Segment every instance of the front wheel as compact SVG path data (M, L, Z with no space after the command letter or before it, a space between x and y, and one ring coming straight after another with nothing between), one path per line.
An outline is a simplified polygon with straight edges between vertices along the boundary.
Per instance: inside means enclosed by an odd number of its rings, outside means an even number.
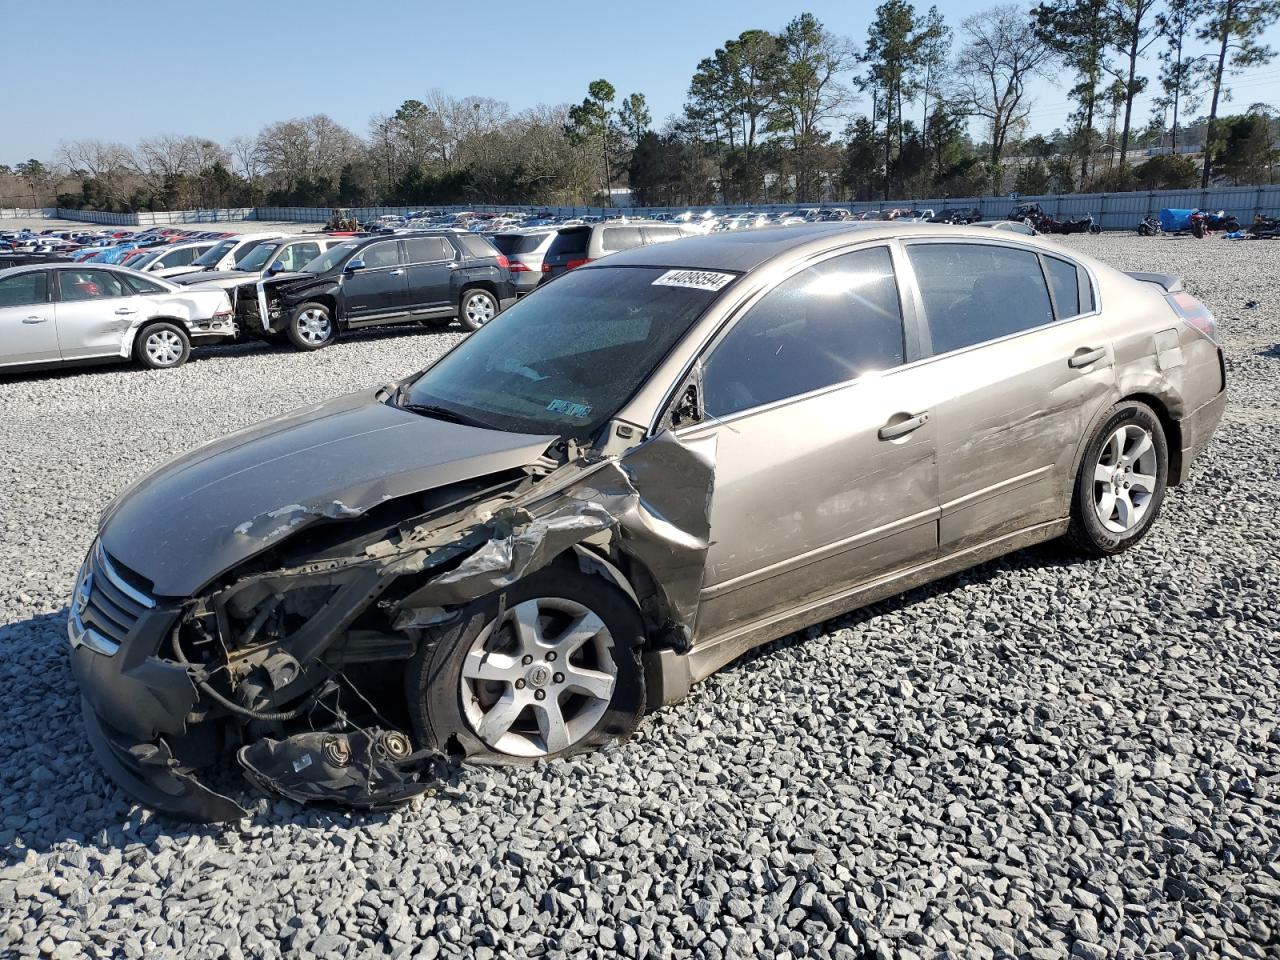
M148 326L140 334L135 353L138 362L144 367L150 369L171 369L183 365L189 357L191 348L189 337L185 330L175 324L164 322Z
M1128 549L1145 536L1158 513L1166 491L1168 467L1167 441L1162 425L1152 409L1139 401L1125 401L1116 405L1091 435L1081 462L1073 494L1068 540L1083 552L1096 556L1116 554Z
M642 626L639 613L627 597L599 578L555 566L536 573L502 592L472 602L434 642L423 642L407 673L407 698L415 735L423 747L461 751L469 761L494 764L518 764L585 751L634 732L645 703L645 683L640 661Z
M318 350L332 343L336 336L336 328L330 308L325 304L317 302L308 302L300 305L292 313L286 332L288 339L296 348L306 351Z
M1138 233L1141 236L1150 236L1153 232L1152 228L1146 223L1139 224Z
M1100 224L1095 223L1091 223L1088 228L1088 233L1096 235L1102 232Z
M492 293L483 289L471 289L464 293L460 303L459 318L466 328L473 331L479 329L495 317L499 310L498 302Z

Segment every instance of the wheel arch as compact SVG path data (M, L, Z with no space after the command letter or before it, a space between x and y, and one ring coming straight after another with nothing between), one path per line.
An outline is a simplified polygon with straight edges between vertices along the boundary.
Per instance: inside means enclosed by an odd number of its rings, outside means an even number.
M175 326L183 332L187 339L189 346L193 343L190 329L186 320L178 317L162 316L153 316L140 323L133 330L130 338L122 347L122 355L127 359L136 359L138 345L146 331L157 324L165 323Z
M1152 409L1164 430L1168 454L1168 474L1167 485L1171 487L1179 484L1182 473L1182 440L1180 423L1173 415L1164 399L1151 393L1133 392L1125 395L1117 402L1134 401L1143 403Z
M469 291L476 289L483 289L500 302L496 285L492 280L485 278L472 278L463 282L459 288L457 299L457 308L461 313L462 302Z

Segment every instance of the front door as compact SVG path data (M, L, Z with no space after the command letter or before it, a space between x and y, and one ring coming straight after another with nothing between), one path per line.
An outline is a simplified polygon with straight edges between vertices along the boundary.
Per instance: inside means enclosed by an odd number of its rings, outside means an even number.
M345 274L342 284L348 321L354 324L390 319L407 313L407 286L405 269L401 261L399 241L388 240L374 243L357 252L352 260L361 260L364 266Z
M992 242L914 241L904 244L920 294L933 361L925 366L931 370L939 441L940 548L945 554L1067 516L1074 456L1093 417L1114 393L1115 375L1112 343L1103 318L1097 314L1088 272L1068 260L1023 247Z
M60 357L55 320L55 312L49 296L49 270L32 270L7 277L0 281L0 366L57 361Z
M119 355L125 335L140 320L140 311L146 307L146 302L132 291L117 274L108 269L78 268L54 271L58 289L58 300L55 308L58 339L63 360Z
M451 280L458 256L451 243L444 237L409 238L405 242L409 305L415 312L432 311L442 311L454 308Z
M936 428L920 401L927 374L906 366L903 315L889 247L880 245L835 255L790 276L758 299L708 353L704 369L705 420L688 435L717 437L715 482L711 508L711 534L695 644L731 643L735 633L904 567L934 559L937 541Z

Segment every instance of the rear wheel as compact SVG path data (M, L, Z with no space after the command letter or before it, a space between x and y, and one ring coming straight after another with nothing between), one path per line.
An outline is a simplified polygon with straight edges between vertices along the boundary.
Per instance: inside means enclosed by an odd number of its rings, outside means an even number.
M1167 442L1162 425L1150 407L1138 401L1124 401L1113 408L1109 416L1095 429L1085 450L1074 489L1068 539L1082 551L1097 556L1119 553L1134 545L1145 535L1157 516L1166 491L1168 466Z
M444 750L460 745L468 760L485 763L521 763L588 750L634 731L645 704L645 683L640 661L642 626L637 609L624 595L598 578L558 568L541 571L506 590L501 610L496 593L468 605L457 623L432 644L424 643L408 670L407 695L415 733L423 746Z
M495 296L487 290L476 288L465 291L460 302L459 318L465 327L470 330L478 330L494 318L499 313L499 305Z
M173 323L163 322L150 325L140 333L135 349L136 360L144 367L150 369L170 369L180 366L186 362L190 354L190 340L185 330Z
M333 342L337 332L330 308L325 303L313 302L300 304L292 313L286 332L289 341L298 349L308 351L318 350Z

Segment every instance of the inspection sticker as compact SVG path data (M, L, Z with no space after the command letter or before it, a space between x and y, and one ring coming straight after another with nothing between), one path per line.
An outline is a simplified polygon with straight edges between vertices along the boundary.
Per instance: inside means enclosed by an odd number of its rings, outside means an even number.
M552 412L564 414L577 419L585 419L590 413L592 407L588 404L574 402L557 398L550 401L545 409Z
M693 270L672 270L665 273L654 281L652 285L657 285L679 287L713 291L718 291L734 279L735 275L716 272Z

